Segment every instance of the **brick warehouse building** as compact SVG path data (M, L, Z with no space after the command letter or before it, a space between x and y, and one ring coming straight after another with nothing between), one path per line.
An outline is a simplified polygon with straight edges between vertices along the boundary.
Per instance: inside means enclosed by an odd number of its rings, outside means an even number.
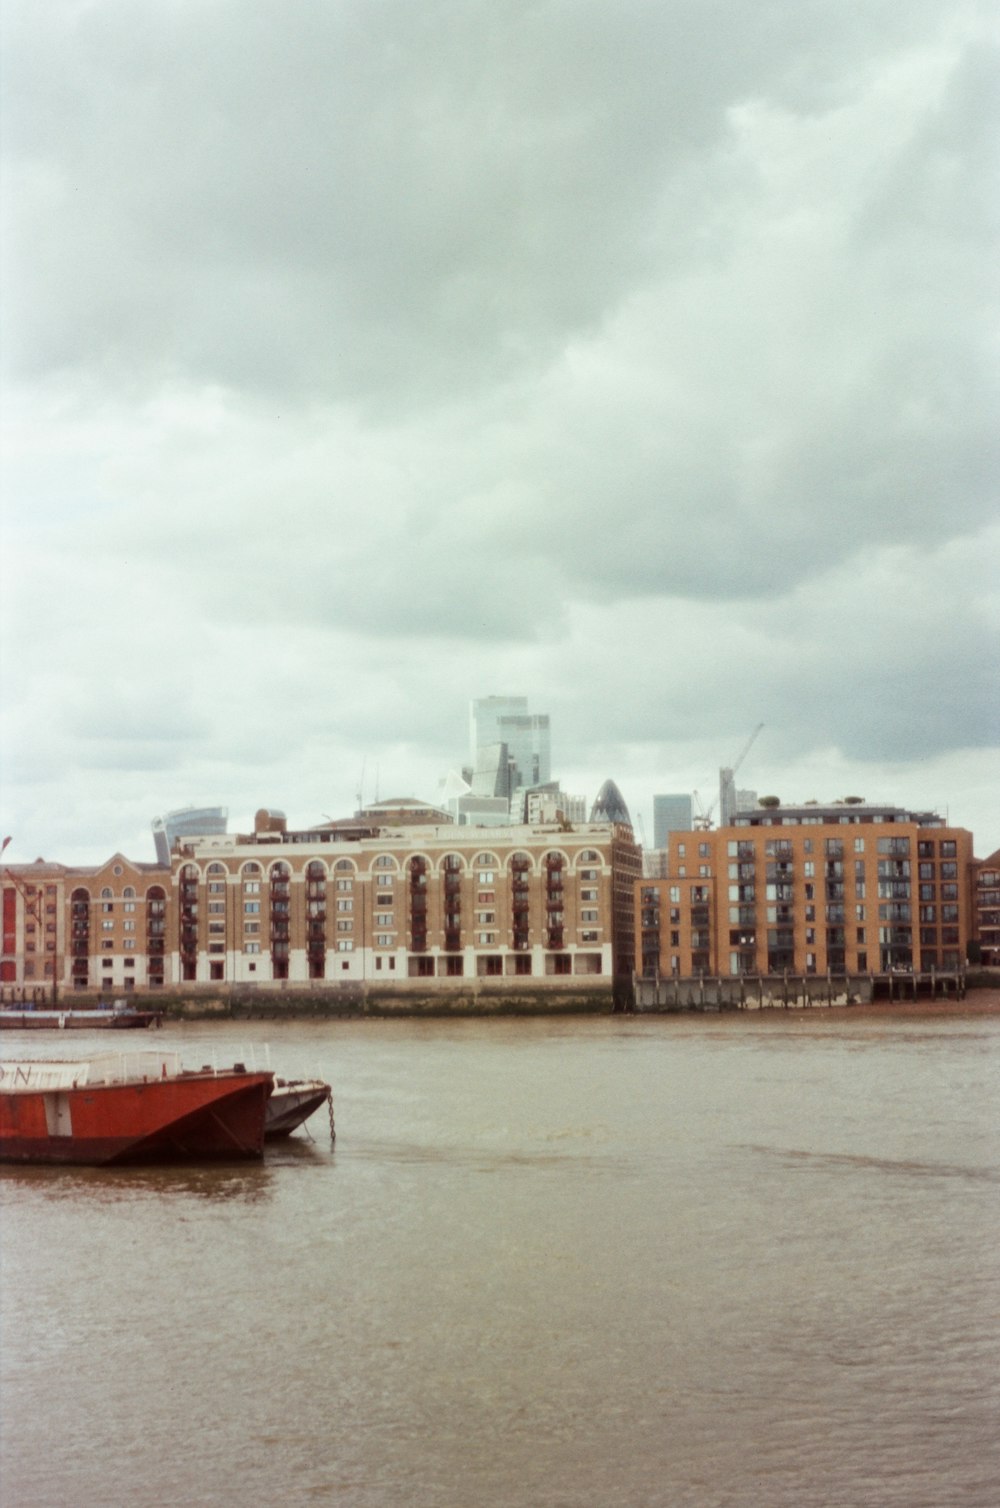
M642 880L637 886L637 974L644 978L676 978L889 973L895 970L954 970L964 964L975 929L972 895L975 871L970 832L945 826L937 815L847 801L833 806L784 807L770 804L738 815L731 827L669 834L666 878Z
M281 816L262 810L252 833L195 838L174 848L169 866L133 863L119 854L100 866L25 865L4 870L3 986L5 998L57 987L78 995L182 991L187 994L257 987L321 994L368 987L400 995L475 991L560 990L604 1002L631 980L635 945L633 907L642 858L629 827L607 823L555 824L481 829L431 822L388 827L348 823L290 832Z

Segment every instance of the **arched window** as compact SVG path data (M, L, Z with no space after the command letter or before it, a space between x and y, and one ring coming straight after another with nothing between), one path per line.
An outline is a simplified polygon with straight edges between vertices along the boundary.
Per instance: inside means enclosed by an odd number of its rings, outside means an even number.
M134 899L136 895L136 889L132 886L126 886L123 891L123 897L126 899Z
M544 870L545 910L546 914L545 943L546 947L553 950L561 950L564 945L565 932L564 893L563 879L566 866L565 854L554 850L546 853L543 860Z
M498 864L497 856L487 850L476 855L474 861L474 866L478 868L496 868Z
M278 860L270 868L270 941L273 976L275 980L286 980L289 976L290 936L290 869L287 863Z
M164 980L166 945L166 919L167 903L165 890L160 884L148 887L146 894L146 949L148 964L148 977L150 986L163 986Z
M590 849L585 849L578 856L578 862L582 864L587 864L601 862L600 854L596 850Z
M71 939L72 975L74 986L78 988L84 988L88 985L89 971L90 931L90 895L86 888L78 887L71 892Z
M321 979L325 977L327 943L326 938L327 896L327 872L325 864L319 860L313 860L306 866L306 930L308 971L310 979Z
M428 918L427 913L428 901L427 886L429 865L426 857L422 855L415 855L407 863L409 883L410 951L416 953L426 953L428 944Z
M243 865L242 872L245 876L250 876L255 877L261 874L261 865L255 861L248 861Z
M530 916L530 890L532 862L528 852L516 851L509 856L510 891L512 942L514 953L528 954L531 943ZM522 973L530 971L530 962L519 958L515 964L515 972Z
M106 886L101 889L101 899L111 899L113 895L113 891L110 887Z
M200 873L198 867L190 862L181 867L179 875L179 923L180 929L179 948L181 977L182 981L194 981L197 977L197 965L199 946L199 909L198 905Z
M460 952L462 945L462 877L464 866L461 856L456 853L449 853L442 858L440 867L443 875L444 933L444 948L446 952Z
M222 875L226 873L225 866L219 862L214 862L208 865L207 872L208 875Z
M355 864L352 860L344 859L338 859L334 865L335 872L342 873L354 873L356 868Z

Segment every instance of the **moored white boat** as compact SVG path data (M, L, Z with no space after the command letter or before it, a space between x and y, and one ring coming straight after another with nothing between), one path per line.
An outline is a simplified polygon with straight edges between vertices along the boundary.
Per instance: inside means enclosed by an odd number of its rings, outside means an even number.
M300 1126L325 1104L329 1106L331 1141L334 1137L334 1123L331 1085L320 1079L298 1079L288 1080L277 1078L267 1105L265 1134L268 1139L275 1139L289 1135Z

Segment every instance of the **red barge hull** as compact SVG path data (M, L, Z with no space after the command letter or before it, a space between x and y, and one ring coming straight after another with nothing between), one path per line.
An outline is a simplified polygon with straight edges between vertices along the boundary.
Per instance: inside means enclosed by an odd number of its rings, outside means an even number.
M3 1065L0 1091L0 1161L39 1164L75 1164L97 1166L259 1158L263 1157L266 1107L273 1083L272 1073L238 1070L180 1072L122 1081L32 1086L30 1070L53 1065Z

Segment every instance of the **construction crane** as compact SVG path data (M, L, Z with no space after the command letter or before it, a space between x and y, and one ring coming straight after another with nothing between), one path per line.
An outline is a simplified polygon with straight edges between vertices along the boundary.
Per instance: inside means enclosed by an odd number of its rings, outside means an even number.
M724 785L733 781L736 773L746 758L764 725L762 721L755 728L739 753L732 766L720 768L720 780L719 795L714 798L707 809L700 811L694 823L697 830L710 830L712 823L712 815L721 795ZM699 807L701 807L700 798L695 794Z

